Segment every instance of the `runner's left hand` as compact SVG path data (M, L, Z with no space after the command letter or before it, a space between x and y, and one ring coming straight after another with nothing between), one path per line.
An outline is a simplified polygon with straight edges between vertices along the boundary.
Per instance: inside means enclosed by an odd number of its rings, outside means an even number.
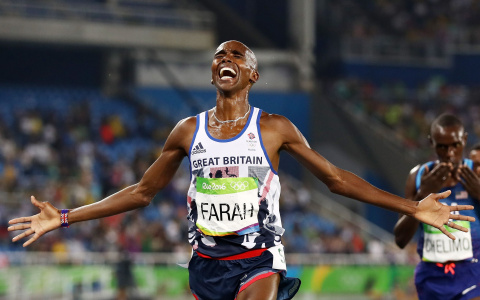
M416 213L412 216L424 223L428 224L437 228L454 241L456 237L443 226L446 225L450 227L461 231L468 232L468 229L455 223L450 221L451 219L456 220L462 220L472 222L476 221L474 217L451 213L455 211L472 210L474 207L470 205L462 205L450 206L440 203L439 200L446 198L451 194L450 190L444 192L435 194L431 194L422 200L418 202Z

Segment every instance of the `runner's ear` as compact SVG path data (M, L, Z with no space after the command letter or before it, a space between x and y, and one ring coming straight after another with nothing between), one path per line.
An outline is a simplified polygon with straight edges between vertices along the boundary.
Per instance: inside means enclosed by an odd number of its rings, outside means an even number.
M257 82L260 76L258 72L255 70L251 73L249 81L253 84Z

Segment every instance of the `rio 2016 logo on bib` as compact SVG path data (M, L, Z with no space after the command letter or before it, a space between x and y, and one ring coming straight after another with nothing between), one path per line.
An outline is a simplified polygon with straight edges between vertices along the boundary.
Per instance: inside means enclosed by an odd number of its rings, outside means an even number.
M218 178L209 178L197 177L196 185L197 193L218 195L223 194L232 194L239 193L252 190L258 190L258 179L251 177L246 177Z
M225 183L221 184L217 184L213 183L209 184L205 182L203 183L202 184L202 188L205 190L225 190L226 188L226 187Z

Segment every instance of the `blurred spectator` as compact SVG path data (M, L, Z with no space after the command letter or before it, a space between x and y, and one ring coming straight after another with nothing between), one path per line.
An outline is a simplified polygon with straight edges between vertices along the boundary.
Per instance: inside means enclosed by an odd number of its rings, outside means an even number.
M104 119L101 126L100 131L100 133L102 140L104 143L109 145L113 143L115 139L115 134L111 124L108 120Z
M135 280L133 272L133 264L132 260L128 251L122 250L118 261L115 267L115 275L117 286L117 293L116 300L126 300L132 298L132 291L135 286Z

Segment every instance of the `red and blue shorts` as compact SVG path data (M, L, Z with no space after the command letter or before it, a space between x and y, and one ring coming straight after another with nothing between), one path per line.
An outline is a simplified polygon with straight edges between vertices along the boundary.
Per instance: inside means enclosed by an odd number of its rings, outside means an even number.
M259 249L235 256L218 259L208 257L194 251L188 267L190 288L192 293L197 300L232 300L236 299L237 295L257 280L279 273L281 278L277 296L277 300L285 300L292 299L297 292L300 286L300 279L286 277L286 272L283 270L272 269L273 257L272 253L263 249Z

